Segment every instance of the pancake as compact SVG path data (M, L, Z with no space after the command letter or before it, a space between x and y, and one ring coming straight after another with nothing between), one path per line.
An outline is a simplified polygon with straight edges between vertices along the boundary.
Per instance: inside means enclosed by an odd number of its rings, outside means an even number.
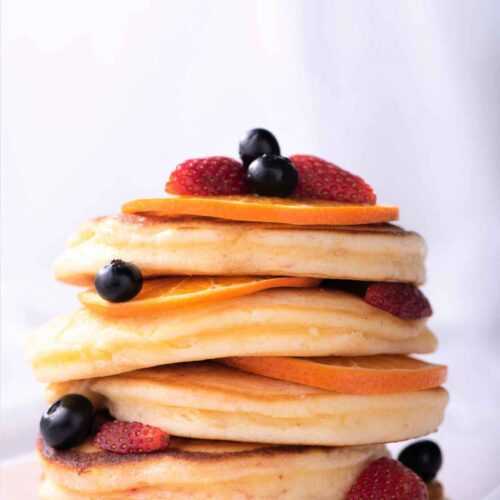
M340 227L299 227L277 224L249 223L201 219L174 219L128 215L119 215L94 219L83 225L70 241L69 248L56 260L55 273L57 279L71 284L91 285L97 271L111 260L117 258L136 263L146 277L166 275L262 275L297 276L375 281L392 281L422 283L425 279L424 260L426 252L424 240L418 235L388 224Z
M391 442L409 439L433 432L441 423L448 398L447 392L441 388L396 394L362 396L341 394L246 373L209 361L160 367L89 381L87 387L67 385L50 387L49 397L52 402L64 393L81 391L86 395L93 392L101 397L104 405L116 419L126 421L137 421L158 427L174 435L195 438L280 444L344 446Z
M115 318L103 316L85 309L55 319L37 330L28 342L28 350L36 376L42 381L49 382L82 379L115 374L158 365L234 356L265 355L314 356L428 353L436 349L436 339L427 329L425 320L403 320L364 302L361 298L341 291L317 289L277 289L263 291L252 295L192 306L151 315Z
M177 439L173 439L167 451L148 454L116 455L99 449L89 442L77 448L67 451L57 451L46 446L41 439L38 443L38 453L44 473L44 479L40 491L40 499L45 500L153 500L159 499L180 500L243 500L256 499L295 500L343 500L347 492L364 467L372 461L388 453L382 445L350 448L307 447L290 447Z

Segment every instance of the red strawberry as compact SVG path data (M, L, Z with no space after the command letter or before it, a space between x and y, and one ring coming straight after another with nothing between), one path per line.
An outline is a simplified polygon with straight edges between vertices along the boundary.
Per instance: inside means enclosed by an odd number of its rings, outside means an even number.
M388 312L403 319L417 319L432 316L432 309L428 299L416 286L410 284L398 283L388 283L380 282L370 284L367 289L364 296L364 300L371 305Z
M299 177L297 187L295 191L294 196L301 198L321 199L342 202L368 204L376 204L376 196L373 190L364 180L357 176L348 172L337 166L318 157L307 155L292 155L290 159L298 171Z
M383 457L373 462L366 467L358 478L356 482L351 488L346 496L346 500L429 500L428 491L426 485L420 477L397 461L386 457Z
M95 438L95 443L101 448L108 451L119 454L138 453L146 453L163 450L168 447L169 439L169 434L158 428L136 422L115 421L107 422L102 425Z
M211 196L226 195L237 195L247 193L246 171L240 162L227 157L217 156L204 158L187 160L177 166L170 176L165 189L169 193L181 195Z

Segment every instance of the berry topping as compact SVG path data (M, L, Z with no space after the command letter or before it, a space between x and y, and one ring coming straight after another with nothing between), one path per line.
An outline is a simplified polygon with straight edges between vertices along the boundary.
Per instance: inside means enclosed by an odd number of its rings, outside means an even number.
M101 409L97 410L94 416L93 422L90 433L90 436L95 436L101 428L104 423L109 422L114 420L114 419L109 412L108 409Z
M345 292L363 297L366 292L368 286L368 282L354 280L334 279L326 279L322 281L322 286L327 289L340 290Z
M158 428L136 422L113 421L104 423L95 437L95 443L101 448L108 451L119 454L138 453L148 453L163 450L167 448L169 441L169 434Z
M425 484L414 472L407 468L397 461L389 458L383 457L369 464L362 472L346 496L346 500L429 500L428 491Z
M84 396L77 394L68 394L63 397L51 405L42 416L40 423L40 431L45 441L48 445L58 449L65 449L76 446L82 443L90 433L92 429L94 418L94 409L92 403Z
M239 153L244 166L248 167L252 161L264 154L269 154L280 155L280 147L274 135L266 129L257 128L255 129L249 130L239 144Z
M169 193L180 195L208 196L231 195L245 194L247 191L246 176L246 172L242 165L237 161L227 157L218 156L204 158L187 160L176 167L169 179L165 189Z
M252 191L257 194L262 196L277 197L286 197L293 193L297 185L298 179L297 171L288 158L270 154L266 154L252 161L248 169L247 177Z
M130 300L138 294L142 288L143 280L140 269L134 264L115 259L101 269L97 274L95 278L95 287L99 295L104 299L110 302L124 302Z
M418 319L428 317L432 315L432 309L428 300L422 292L414 285L401 283L381 283L373 283L369 285L364 296L364 301L373 306L388 312L403 319Z
M376 196L372 188L361 178L348 172L333 164L317 157L308 155L295 155L290 157L291 160L298 172L299 176L297 187L293 196L300 198L319 199L341 202L363 204L376 204Z
M431 482L436 476L442 465L442 454L440 448L435 442L428 440L422 440L412 444L403 449L398 458L400 462L413 471L426 482Z

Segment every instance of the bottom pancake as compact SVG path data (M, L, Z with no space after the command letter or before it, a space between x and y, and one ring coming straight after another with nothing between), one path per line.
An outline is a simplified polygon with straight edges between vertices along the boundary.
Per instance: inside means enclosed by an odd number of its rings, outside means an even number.
M387 454L385 447L380 445L341 448L298 446L279 446L258 444L196 440L173 438L168 450L147 454L135 454L119 455L98 449L90 441L77 448L60 452L47 446L41 438L38 442L38 453L44 473L40 494L41 500L154 500L158 499L181 500L235 500L264 499L287 500L342 500L359 474L368 463Z

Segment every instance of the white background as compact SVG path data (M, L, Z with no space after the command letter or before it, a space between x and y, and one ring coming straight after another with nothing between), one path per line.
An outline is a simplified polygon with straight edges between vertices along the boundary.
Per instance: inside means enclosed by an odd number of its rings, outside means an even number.
M285 154L314 152L362 175L375 187L381 202L400 204L403 226L422 232L429 244L427 292L434 306L433 326L442 344L434 358L449 363L451 401L445 424L436 437L445 452L445 467L441 476L452 499L483 499L500 481L500 312L500 2L494 0L350 1L237 0L217 1L5 0L3 10L2 249L2 379L3 437L0 457L30 450L41 407L41 388L34 382L22 352L24 331L74 306L76 290L53 282L50 266L76 225L92 216L116 212L123 200L160 194L170 169L187 157L215 154L236 155L238 139L247 128L265 125L277 135Z

